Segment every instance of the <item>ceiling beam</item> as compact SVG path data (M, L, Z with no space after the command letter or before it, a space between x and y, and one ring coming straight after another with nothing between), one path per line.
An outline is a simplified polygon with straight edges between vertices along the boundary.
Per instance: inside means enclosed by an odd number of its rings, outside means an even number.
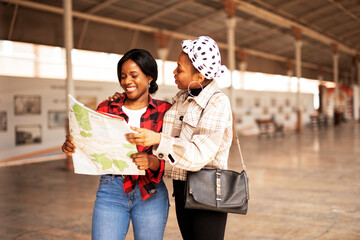
M107 0L103 2L96 5L90 9L85 12L93 14L98 12L104 9L105 8L110 6L116 2L120 0Z
M183 6L192 1L190 0L184 0L186 1L181 1L169 7L167 6L162 9L163 10L158 11L139 21L138 23L143 24L145 24L157 19L157 18L175 10L178 8Z
M262 41L257 43L257 42L254 43L249 45L248 47L251 48L255 48L257 49L267 44L278 40L285 37L285 35L283 34L279 34L281 35L277 35L266 38Z
M275 31L278 31L278 29L274 28L272 28L266 31L261 31L261 32L257 34L253 34L251 35L247 38L239 40L238 43L241 45L246 45L248 42L252 42L260 38L262 38L271 33Z
M332 8L334 8L334 6L333 6L329 4L327 5L326 6L321 8L317 8L312 11L310 11L307 13L302 14L302 18L304 19L311 18L314 16L320 17L319 16L319 15L328 10Z
M174 31L170 31L166 30L134 23L127 22L93 15L91 14L75 11L72 12L73 17L79 18L113 26L141 31L149 33L154 33L162 31L164 33L174 38L183 40L184 39L195 39L196 36L189 35L181 33ZM20 6L52 13L63 15L64 11L63 8L55 7L44 4L39 3L20 0L0 0L2 2L6 2L12 4L17 4ZM236 47L236 50L245 50L248 54L259 57L277 61L286 62L290 59L287 58L269 53L258 51L253 49L243 48ZM317 70L319 66L312 63L302 62L303 67L309 68ZM227 43L218 42L218 46L223 49L227 49L228 45ZM324 68L324 71L332 72L332 69Z
M354 30L350 31L347 32L342 34L341 37L341 38L345 39L351 37L353 35L360 33L360 28L355 28Z
M328 0L328 2L329 2L335 6L342 11L351 18L358 22L360 22L360 18L354 14L350 11L345 8L344 6L337 2L333 0Z
M113 4L119 0L107 0L103 2L99 4L98 4L86 11L87 13L94 14L102 10L107 7L111 6ZM77 48L82 48L83 42L85 38L85 35L87 31L89 23L89 20L85 20L84 24L81 31L79 39L77 44Z
M303 34L318 41L322 42L328 45L336 44L339 46L339 50L344 52L348 54L355 55L357 52L357 50L343 44L334 39L331 38L310 28L296 22L275 14L269 11L263 9L254 5L242 1L237 5L237 9L246 13L257 17L258 18L273 24L277 26L289 29L296 27L301 29Z
M19 6L20 5L16 4L14 10L14 11L11 22L8 35L8 40L11 40L13 32L15 25L15 23L18 11Z
M275 9L281 9L289 7L297 4L302 1L304 0L290 0L292 1L287 1L284 3L278 4L280 5L275 6Z
M197 25L205 21L210 20L219 15L222 13L226 14L225 13L223 9L222 9L206 15L205 17L202 17L191 22L176 29L176 31L185 31L187 29Z

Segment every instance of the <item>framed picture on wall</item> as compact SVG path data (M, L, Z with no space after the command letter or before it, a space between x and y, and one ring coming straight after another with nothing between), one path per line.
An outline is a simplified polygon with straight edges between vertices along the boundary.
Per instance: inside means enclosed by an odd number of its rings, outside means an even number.
M271 106L274 107L276 106L276 100L277 99L273 98L271 100Z
M63 110L49 110L48 113L48 125L49 129L60 128L65 128L67 124L67 120L68 114L67 116L67 111Z
M16 144L17 146L22 145L26 145L31 144L42 143L41 126L40 124L36 124L34 125L19 125L15 127L15 138Z
M250 115L252 114L252 109L250 106L246 111L246 113L245 114L249 116Z
M279 106L278 109L278 113L283 113L283 106Z
M236 107L238 108L242 107L243 103L243 99L239 97L240 98L236 98Z
M83 104L87 107L93 110L96 110L97 106L97 98L94 96L78 96L77 95L76 100Z
M243 121L241 116L236 116L236 124L241 124Z
M291 103L290 104L290 99L286 99L285 102L285 106L289 107Z
M5 111L0 111L0 132L7 131L7 112Z
M260 107L260 98L255 98L255 99L254 103L255 107Z
M40 115L41 113L41 96L37 95L17 95L13 97L15 98L14 99L15 115Z

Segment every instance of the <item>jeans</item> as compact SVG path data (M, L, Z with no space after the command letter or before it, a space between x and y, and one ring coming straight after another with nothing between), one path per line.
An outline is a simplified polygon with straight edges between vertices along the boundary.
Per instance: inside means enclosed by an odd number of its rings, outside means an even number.
M157 193L144 200L143 202L138 184L134 190L126 195L123 189L123 183L124 179L120 176L108 175L101 176L93 212L92 229L92 240L120 240L125 239L131 219L133 227L135 240L162 240L168 216L169 205L168 192L163 181L156 184Z

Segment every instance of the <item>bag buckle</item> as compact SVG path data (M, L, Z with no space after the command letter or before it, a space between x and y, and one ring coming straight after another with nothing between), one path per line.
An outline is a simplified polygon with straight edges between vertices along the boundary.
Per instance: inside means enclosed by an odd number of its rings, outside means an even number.
M216 180L216 192L217 196L221 196L221 179L218 177ZM215 173L219 176L222 174Z

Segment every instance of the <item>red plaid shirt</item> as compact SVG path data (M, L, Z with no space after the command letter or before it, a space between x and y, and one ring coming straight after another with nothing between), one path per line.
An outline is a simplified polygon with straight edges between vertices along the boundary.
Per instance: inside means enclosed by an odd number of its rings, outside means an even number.
M146 170L146 174L144 176L134 175L125 175L123 186L125 193L130 193L135 187L138 182L142 198L144 200L157 192L156 188L154 183L159 183L161 180L164 173L164 161L160 159L160 169L157 171L153 171L149 169ZM149 93L149 104L145 112L142 116L140 122L140 127L152 130L156 132L160 132L162 128L163 122L163 118L165 113L172 105L162 100L153 99ZM99 112L108 113L122 117L128 122L128 117L122 109L126 97L122 97L124 98L119 98L114 101L110 101L106 100L100 103L96 111ZM146 152L152 156L152 147L146 147L139 145L137 145L138 152Z

